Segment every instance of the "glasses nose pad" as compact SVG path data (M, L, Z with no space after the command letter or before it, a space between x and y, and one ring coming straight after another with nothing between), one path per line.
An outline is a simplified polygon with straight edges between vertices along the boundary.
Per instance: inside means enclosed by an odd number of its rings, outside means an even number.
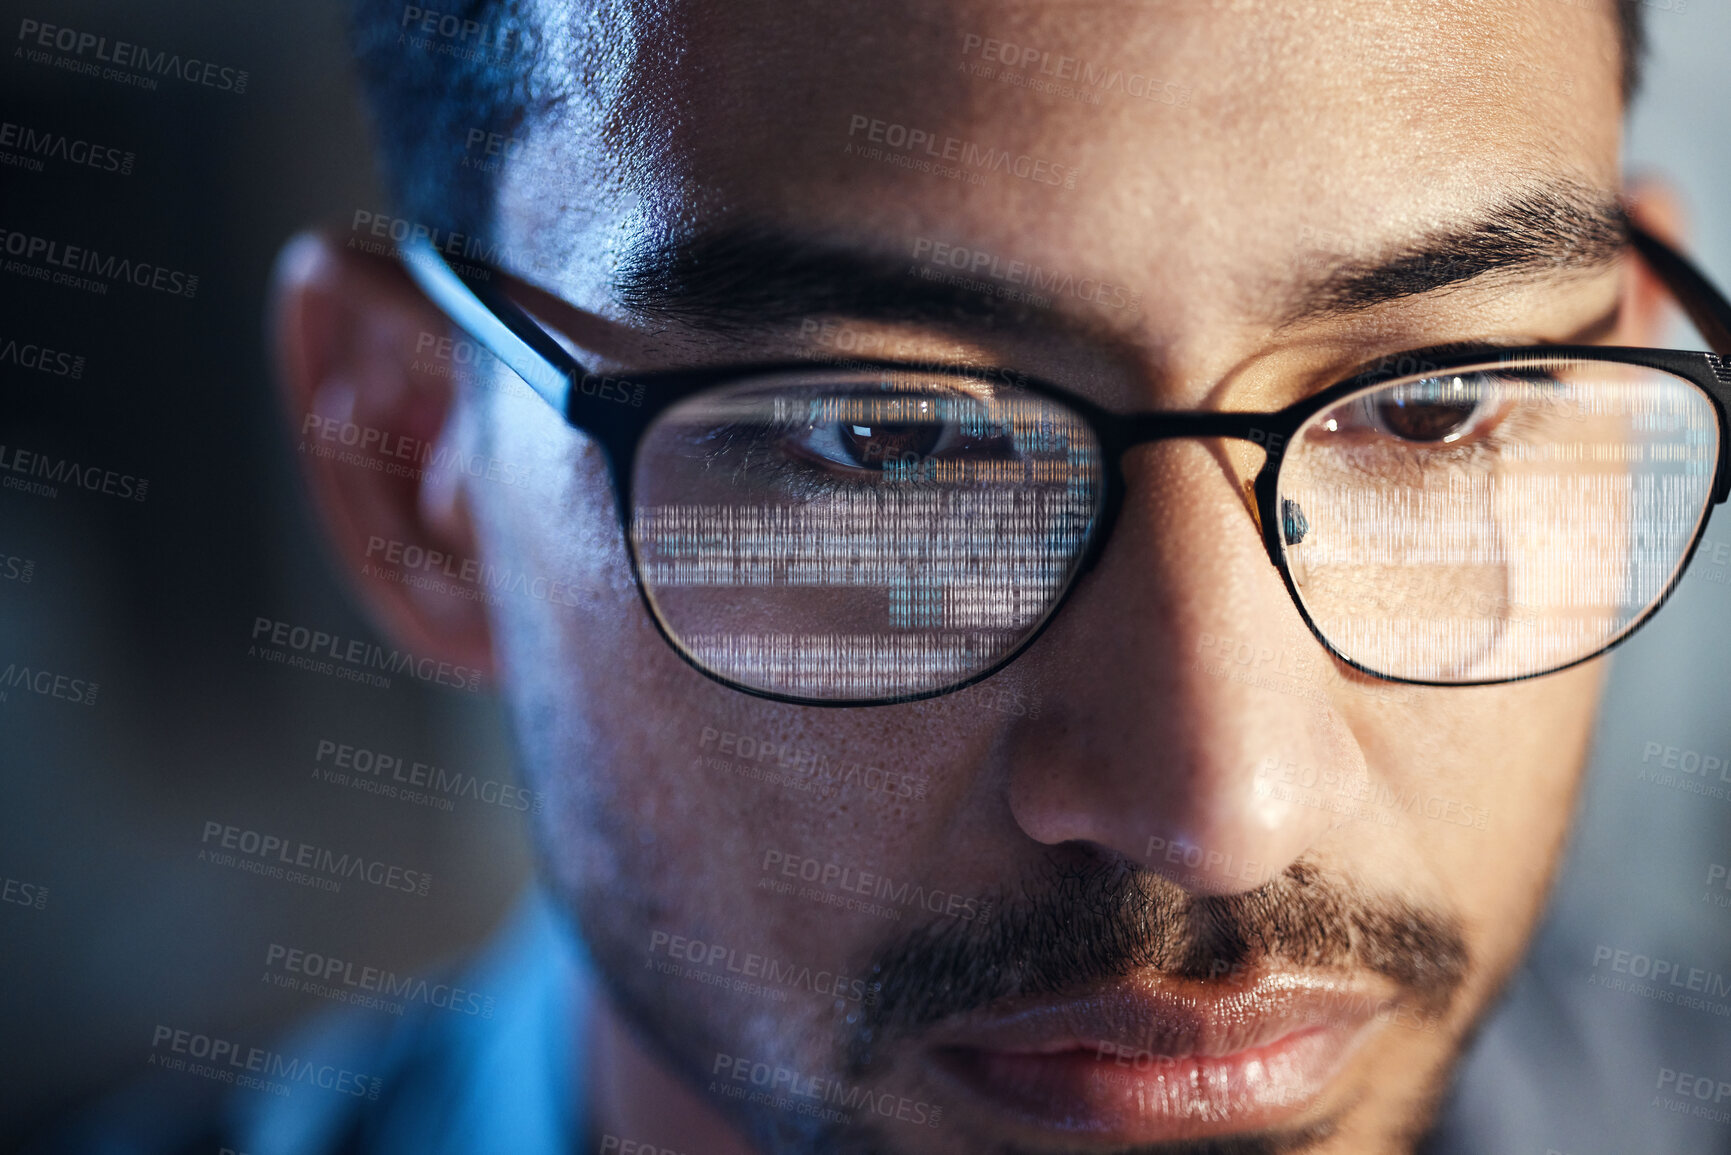
M1286 545L1298 545L1303 541L1309 529L1309 524L1299 504L1291 499L1283 498L1281 505L1281 515L1282 531Z

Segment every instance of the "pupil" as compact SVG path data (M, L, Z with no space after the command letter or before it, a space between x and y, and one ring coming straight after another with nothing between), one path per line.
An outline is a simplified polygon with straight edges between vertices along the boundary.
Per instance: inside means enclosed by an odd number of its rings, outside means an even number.
M1377 404L1377 414L1385 428L1402 439L1418 442L1436 442L1462 430L1469 422L1478 408L1479 401L1475 390L1463 390L1460 397L1436 396L1441 390L1426 389L1421 396L1404 396L1398 391L1381 399Z
M841 427L841 444L857 464L869 468L881 468L887 463L928 456L941 438L942 425L938 423L909 423L862 425L848 423Z

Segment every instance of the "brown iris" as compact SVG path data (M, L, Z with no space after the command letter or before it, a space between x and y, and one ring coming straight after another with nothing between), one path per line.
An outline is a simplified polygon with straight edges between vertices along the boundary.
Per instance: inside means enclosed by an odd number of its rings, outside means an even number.
M944 422L931 420L909 422L863 421L844 421L839 430L841 446L857 464L867 468L879 468L886 464L927 457L942 439Z
M1442 399L1389 397L1377 402L1377 417L1388 431L1403 439L1416 442L1436 442L1458 433L1468 425L1478 408L1478 398Z

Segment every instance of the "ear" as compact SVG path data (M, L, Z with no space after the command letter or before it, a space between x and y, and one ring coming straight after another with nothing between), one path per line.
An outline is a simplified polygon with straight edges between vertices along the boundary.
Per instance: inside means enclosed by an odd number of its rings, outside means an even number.
M1669 292L1643 261L1634 258L1628 262L1629 273L1623 283L1621 316L1613 343L1637 346L1661 346L1667 342L1667 320L1676 307ZM1686 231L1686 218L1679 195L1669 184L1652 178L1644 178L1632 182L1625 191L1625 203L1631 219L1652 234L1674 247L1681 247Z
M368 608L396 641L416 654L493 673L494 666L466 488L467 478L458 464L473 458L469 427L452 377L425 371L450 323L425 299L395 262L357 252L324 235L302 234L283 247L274 270L271 312L280 382L313 501L340 561Z

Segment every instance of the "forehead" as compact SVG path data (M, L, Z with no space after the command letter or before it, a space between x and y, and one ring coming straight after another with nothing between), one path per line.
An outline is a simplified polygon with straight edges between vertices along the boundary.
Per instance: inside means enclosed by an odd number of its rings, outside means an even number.
M1342 0L1323 7L1304 0L1172 0L1097 5L1059 0L875 0L868 4L729 0L647 6L606 23L611 49L586 82L587 98L568 103L538 130L537 162L518 174L504 204L560 237L610 229L608 249L710 224L767 221L810 235L855 237L892 253L923 238L988 248L995 254L1143 282L1152 276L1197 291L1254 281L1260 265L1306 246L1375 249L1550 177L1615 188L1621 109L1617 34L1608 0ZM586 199L545 197L546 185L587 180Z

